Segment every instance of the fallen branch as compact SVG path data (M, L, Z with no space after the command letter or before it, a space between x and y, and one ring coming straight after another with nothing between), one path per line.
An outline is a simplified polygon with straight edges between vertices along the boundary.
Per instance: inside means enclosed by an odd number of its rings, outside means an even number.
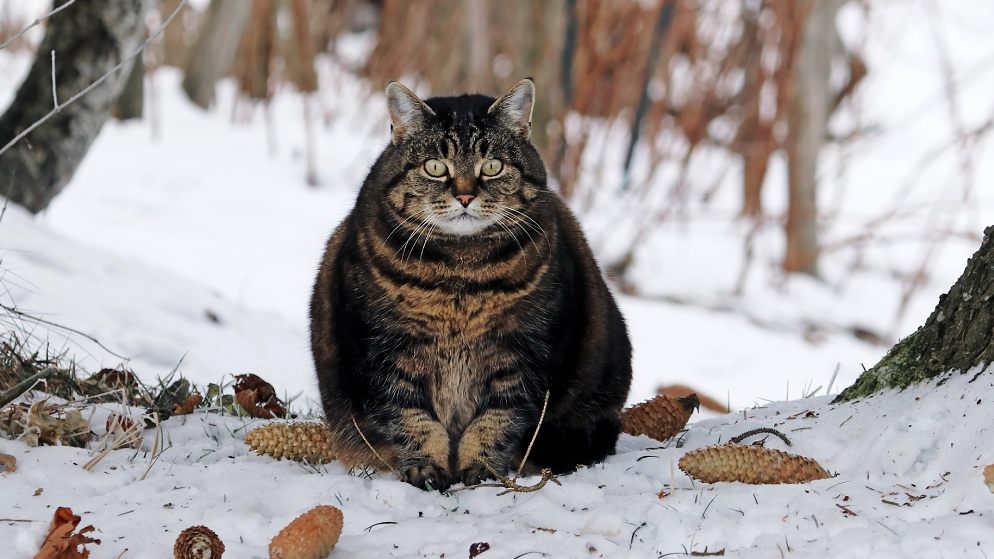
M46 378L58 370L53 367L47 367L18 383L8 390L0 394L0 408L2 408L32 388L36 382Z

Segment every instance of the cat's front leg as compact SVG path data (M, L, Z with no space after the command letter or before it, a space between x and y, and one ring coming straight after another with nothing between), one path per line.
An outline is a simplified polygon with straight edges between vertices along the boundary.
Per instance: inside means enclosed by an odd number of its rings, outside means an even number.
M425 410L418 408L399 409L399 437L404 443L398 457L397 470L402 480L423 489L444 491L453 483L453 477L448 469L450 452L449 436L444 427Z
M461 437L457 451L458 480L469 486L496 475L507 476L510 469L518 465L513 462L525 451L519 447L525 427L537 421L537 406L520 385L514 385L491 391L477 416L468 426Z

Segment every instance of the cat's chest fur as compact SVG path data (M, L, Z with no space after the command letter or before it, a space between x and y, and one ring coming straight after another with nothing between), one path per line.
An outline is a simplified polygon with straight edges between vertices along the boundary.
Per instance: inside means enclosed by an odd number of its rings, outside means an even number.
M486 380L490 374L513 359L512 353L500 344L495 334L502 326L516 321L512 299L411 289L393 300L391 316L384 318L420 341L401 346L396 353L398 364L402 370L426 382L433 409L442 425L451 433L461 432L474 416L486 389Z

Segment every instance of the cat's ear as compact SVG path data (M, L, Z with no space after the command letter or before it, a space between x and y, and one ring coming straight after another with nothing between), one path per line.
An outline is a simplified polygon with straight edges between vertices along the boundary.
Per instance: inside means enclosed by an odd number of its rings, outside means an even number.
M526 78L517 83L491 105L488 110L489 114L497 116L503 123L526 138L530 137L532 116L535 96L535 86L531 79Z
M392 80L385 89L391 121L392 142L396 143L410 137L423 127L427 118L435 115L434 111L413 92L403 85Z

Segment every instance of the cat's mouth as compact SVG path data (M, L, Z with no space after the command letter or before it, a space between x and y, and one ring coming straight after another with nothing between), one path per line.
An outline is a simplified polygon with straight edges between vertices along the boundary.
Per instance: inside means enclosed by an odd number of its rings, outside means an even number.
M461 236L473 235L485 229L494 223L494 219L477 215L468 208L460 208L460 211L444 216L440 216L437 220L437 227L444 232L454 235Z

